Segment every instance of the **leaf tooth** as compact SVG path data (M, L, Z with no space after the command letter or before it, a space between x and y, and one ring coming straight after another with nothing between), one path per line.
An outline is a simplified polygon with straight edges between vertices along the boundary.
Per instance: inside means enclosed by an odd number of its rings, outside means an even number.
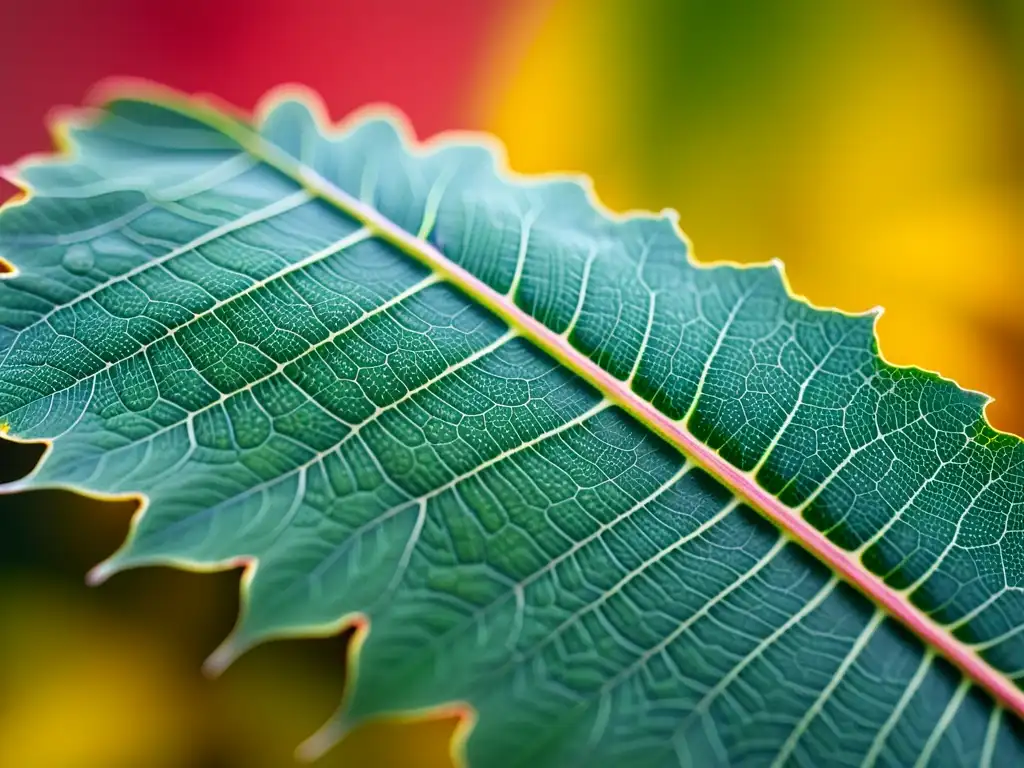
M236 625L216 649L207 657L202 666L202 673L210 678L218 677L245 652L261 642L265 638L245 631L246 606L249 602L252 582L259 567L259 559L254 557L234 558L233 564L240 565L244 568L240 582L240 592L243 607Z
M0 166L0 178L15 186L21 187L25 184L22 181L21 176L16 166L11 164Z
M207 657L202 666L202 673L210 678L218 678L246 649L237 641L237 637L232 633Z
M383 711L353 715L350 707L352 695L359 673L362 648L368 637L370 624L368 617L363 614L347 614L342 620L334 625L334 635L348 627L354 630L346 647L346 671L345 692L343 700L339 707L319 729L296 748L295 757L297 761L308 763L314 762L345 739L356 727L374 715L384 714Z
M118 566L109 558L101 562L89 570L86 575L85 581L88 586L95 587L104 583L119 570Z
M296 760L305 763L311 763L317 760L339 743L353 730L353 724L349 723L343 715L337 715L328 720L323 726L296 748L295 753Z
M6 483L0 484L0 496L6 495L10 495L33 489L31 483L27 481L28 477Z
M164 564L170 564L187 570L190 564L174 559L151 559L135 557L131 552L133 537L130 533L124 544L116 551L100 562L88 571L85 578L86 585L94 587L101 585L114 575L128 569L142 566ZM136 512L136 517L140 513Z
M134 539L134 530L136 521L144 510L145 503L136 513L132 525L132 530L120 548L89 570L86 575L85 581L88 586L95 587L101 585L114 575L129 568L158 563L151 560L137 560L132 557L131 550Z

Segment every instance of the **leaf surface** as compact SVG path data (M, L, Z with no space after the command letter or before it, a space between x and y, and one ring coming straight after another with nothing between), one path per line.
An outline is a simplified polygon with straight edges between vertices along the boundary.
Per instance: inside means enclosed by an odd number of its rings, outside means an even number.
M985 399L931 373L888 365L878 354L873 316L818 309L791 295L777 266L696 265L671 213L608 215L579 178L512 178L497 148L479 137L449 136L417 146L396 118L365 113L332 133L309 98L270 98L252 123L209 103L160 92L116 98L67 131L73 156L24 162L13 173L31 195L0 213L0 252L18 271L0 282L0 419L17 439L51 441L43 462L10 490L57 487L146 500L124 547L94 572L96 581L127 567L161 563L205 569L248 563L239 627L210 661L217 669L260 640L362 627L346 703L305 749L318 754L365 717L465 703L473 709L473 729L460 748L473 766L876 765L1011 765L1024 759L1017 678L1024 673L1024 451L1018 438L995 432L983 418Z

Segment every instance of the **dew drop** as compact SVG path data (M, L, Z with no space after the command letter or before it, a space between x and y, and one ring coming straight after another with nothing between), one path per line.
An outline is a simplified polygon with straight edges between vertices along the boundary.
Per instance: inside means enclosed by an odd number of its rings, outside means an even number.
M91 248L87 245L81 244L71 245L65 253L62 259L62 264L65 269L74 274L80 275L88 272L94 267L94 257Z

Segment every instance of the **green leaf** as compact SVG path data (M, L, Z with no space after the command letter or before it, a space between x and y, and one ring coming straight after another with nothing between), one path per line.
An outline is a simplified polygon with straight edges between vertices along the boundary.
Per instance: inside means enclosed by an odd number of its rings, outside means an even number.
M364 114L332 133L307 97L273 97L252 124L208 102L149 92L114 99L66 132L73 156L27 161L12 171L30 195L0 214L0 251L18 271L0 282L0 416L15 439L51 441L41 465L7 490L61 487L103 495L139 494L145 503L123 548L92 573L96 582L125 567L162 563L208 569L248 563L239 627L209 662L213 670L268 637L327 634L358 624L353 678L340 712L304 749L316 755L368 716L466 704L473 730L458 746L474 766L874 765L1012 765L1024 760L1019 679L1024 669L1024 450L1018 438L993 431L982 416L986 400L930 373L889 365L878 355L873 314L857 316L812 307L789 292L779 268L695 264L671 214L614 216L599 208L583 178L512 178L497 148L478 136L449 136L417 146L394 117Z

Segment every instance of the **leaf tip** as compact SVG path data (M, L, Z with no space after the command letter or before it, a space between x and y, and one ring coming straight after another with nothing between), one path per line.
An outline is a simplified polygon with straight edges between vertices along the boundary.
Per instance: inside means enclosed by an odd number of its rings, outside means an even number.
M317 760L342 740L350 731L349 724L342 718L336 718L328 722L319 730L296 748L295 757L297 761L308 764Z
M91 587L95 587L100 585L107 581L118 569L109 559L98 564L88 571L85 578L86 584Z
M202 666L202 671L205 676L211 679L219 677L241 654L241 649L233 638L228 638L206 659Z
M22 480L21 480L0 484L0 496L11 495L30 489L29 485Z

